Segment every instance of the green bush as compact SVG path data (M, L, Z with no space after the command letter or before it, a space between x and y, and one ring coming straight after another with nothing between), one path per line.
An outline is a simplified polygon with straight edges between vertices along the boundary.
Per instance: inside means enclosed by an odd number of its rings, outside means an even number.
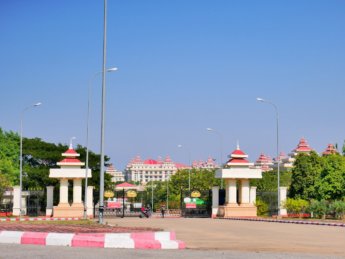
M262 200L259 198L257 198L256 201L255 206L256 204L257 210L257 215L260 216L267 216L269 211L269 207L267 203L266 203Z
M311 213L314 217L322 218L325 219L327 214L328 214L330 210L328 202L325 200L318 201L316 200L312 200L310 204L309 209Z
M283 207L286 208L289 213L296 214L301 214L305 212L309 205L309 202L305 200L299 198L297 199L288 198L283 204Z
M334 202L330 204L329 209L335 216L336 218L341 219L345 219L345 201L334 201Z

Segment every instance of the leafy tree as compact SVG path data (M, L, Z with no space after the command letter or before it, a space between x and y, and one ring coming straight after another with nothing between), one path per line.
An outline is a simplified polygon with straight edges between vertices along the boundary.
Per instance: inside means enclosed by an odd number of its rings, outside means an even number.
M329 207L329 203L325 200L317 201L319 200L312 200L310 204L309 209L313 215L320 218L325 219L330 209Z
M260 179L252 179L251 182L251 186L255 186L257 187L257 191L277 191L277 170L273 170L271 171L263 172L262 174L262 178ZM280 186L289 187L291 183L291 172L289 171L281 171L280 174Z
M333 214L334 212L335 217L339 219L345 219L345 201L343 201L337 200L330 204L330 210Z
M0 127L0 171L3 175L3 176L11 185L18 184L19 182L19 137L17 133L11 132L4 132Z
M9 181L7 180L5 176L1 173L0 174L0 202L2 199L3 194L5 191L10 185Z
M24 166L23 175L23 189L42 188L49 185L55 186L59 186L59 181L56 179L49 178L49 168L58 168L57 163L63 159L61 155L63 153L68 149L68 145L49 143L45 142L38 138L31 139L25 138L23 140L23 162ZM89 167L92 171L92 178L88 180L88 186L95 186L96 191L94 200L98 202L98 194L97 190L99 190L100 155L96 154L89 150ZM86 148L78 145L75 150L80 154L79 160L85 161L86 155ZM105 189L112 189L111 176L107 174L104 175L105 183ZM105 162L109 161L109 159L106 155Z
M309 205L309 202L305 200L299 198L297 199L293 199L289 198L284 202L283 207L285 208L289 211L288 212L296 214L301 214L305 212Z
M337 154L332 155L328 155L323 157L322 156L323 164L320 176L315 183L315 185L317 192L317 198L320 200L324 199L327 200L333 200L342 199L345 195L345 158Z
M322 160L316 152L312 151L310 154L306 154L302 153L298 154L294 163L294 167L292 170L292 174L290 192L290 198L312 199L318 196L317 188L315 183L317 182L320 176L322 169Z

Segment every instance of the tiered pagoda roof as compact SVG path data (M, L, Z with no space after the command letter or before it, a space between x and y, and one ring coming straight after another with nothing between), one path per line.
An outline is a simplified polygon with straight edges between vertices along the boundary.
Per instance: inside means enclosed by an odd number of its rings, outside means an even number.
M338 152L334 145L332 144L328 144L327 148L326 149L322 154L325 155L338 154Z

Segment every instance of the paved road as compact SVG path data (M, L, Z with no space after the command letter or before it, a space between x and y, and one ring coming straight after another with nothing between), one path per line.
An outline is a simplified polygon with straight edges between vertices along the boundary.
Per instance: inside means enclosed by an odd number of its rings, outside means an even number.
M58 247L46 246L22 245L10 245L0 244L0 258L5 259L9 258L14 259L34 259L32 258L66 259L71 258L75 259L82 258L84 259L105 258L145 259L200 259L204 258L211 259L248 259L271 259L275 258L288 259L311 259L338 258L331 256L320 256L301 254L269 253L237 252L239 251L215 251L209 250L205 251L199 250L148 250L113 249L93 248Z
M285 224L262 222L239 221L227 220L201 219L190 219L180 218L176 219L168 218L163 219L159 218L142 219L138 218L117 218L113 219L105 219L109 224L121 226L129 226L156 227L171 231L176 231L177 239L185 241L187 248L213 250L225 250L250 252L290 253L335 256L340 256L345 257L345 228L337 227L307 225Z

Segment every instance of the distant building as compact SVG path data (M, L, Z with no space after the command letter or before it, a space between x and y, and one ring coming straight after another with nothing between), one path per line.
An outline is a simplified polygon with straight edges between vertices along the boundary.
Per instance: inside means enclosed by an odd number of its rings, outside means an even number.
M216 164L214 159L210 157L205 161L193 161L192 166L192 168L199 169L213 169L220 168L219 165Z
M111 164L107 167L106 172L107 173L112 176L111 181L115 183L118 182L124 182L125 180L125 178L123 172L116 170L112 164Z
M263 173L264 172L271 171L273 166L273 164L272 159L268 156L264 155L266 154L261 153L259 157L256 161L254 165L256 167L261 169Z
M327 148L326 149L322 154L323 156L328 155L334 154L338 154L338 152L334 145L332 144L328 144Z
M282 169L288 169L293 167L293 164L297 155L300 153L310 154L309 153L314 150L312 149L304 138L301 138L296 148L290 153L289 152L289 156L284 158L279 158L281 159L281 163L280 165Z
M169 156L165 157L164 162L160 157L156 160L152 159L143 160L138 156L129 162L125 170L126 177L127 181L131 181L140 182L141 184L145 184L151 181L166 181L180 169L184 169L191 168L186 165L180 163L176 163L171 160Z

